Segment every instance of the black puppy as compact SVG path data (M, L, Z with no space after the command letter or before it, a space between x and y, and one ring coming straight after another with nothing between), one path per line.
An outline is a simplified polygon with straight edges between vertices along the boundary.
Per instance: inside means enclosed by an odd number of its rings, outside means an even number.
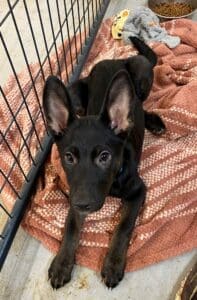
M155 54L142 42L134 38L135 43L139 50L149 58L140 55L124 60L107 60L96 65L89 76L77 82L68 88L58 79L52 76L47 79L43 96L43 105L48 127L55 139L61 159L62 165L66 173L70 187L70 208L66 222L63 240L59 251L49 269L49 276L52 287L59 288L70 280L75 258L75 251L78 245L82 225L87 214L99 210L102 206L108 194L122 199L122 214L120 222L114 231L108 252L103 263L101 274L106 285L112 288L116 286L123 277L127 250L139 211L145 201L146 188L137 170L141 154L144 135L145 121L147 127L156 132L163 131L165 127L160 118L155 115L153 117L143 112L142 102L148 95L152 85L153 77L153 67L156 62ZM75 113L80 110L85 116L78 118Z

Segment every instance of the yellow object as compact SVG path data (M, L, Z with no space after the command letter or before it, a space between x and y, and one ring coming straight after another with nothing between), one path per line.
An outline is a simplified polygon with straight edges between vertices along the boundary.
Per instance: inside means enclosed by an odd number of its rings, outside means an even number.
M123 10L119 13L116 15L115 15L112 26L112 37L115 39L121 39L122 37L122 33L125 22L127 19L130 13L130 10L126 9Z

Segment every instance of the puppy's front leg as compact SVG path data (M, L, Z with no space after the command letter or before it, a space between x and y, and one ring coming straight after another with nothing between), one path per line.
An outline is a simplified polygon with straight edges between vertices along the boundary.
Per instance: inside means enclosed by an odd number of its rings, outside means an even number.
M78 245L80 234L80 230L84 222L85 216L70 208L66 222L64 234L60 249L56 256L52 262L48 272L52 287L56 289L62 287L66 283L70 281L75 258L75 252Z
M145 199L146 190L143 182L138 175L135 179L130 182L127 186L131 187L130 193L123 199L123 203L121 219L114 232L109 250L105 258L103 266L101 273L103 279L107 287L114 288L124 276L124 271L126 263L126 256L128 247L132 232L134 228L136 219L139 213L139 211Z

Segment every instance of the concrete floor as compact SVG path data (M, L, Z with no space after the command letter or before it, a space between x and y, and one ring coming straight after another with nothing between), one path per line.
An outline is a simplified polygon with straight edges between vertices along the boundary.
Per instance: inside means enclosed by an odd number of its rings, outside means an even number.
M57 291L53 291L47 280L47 271L53 256L50 252L43 247L40 243L28 235L21 229L19 229L11 249L0 276L0 300L32 300L42 300L40 299L57 300L65 299L70 300L74 299L87 300L99 300L103 298L111 300L121 299L124 300L130 299L135 300L169 300L174 299L175 292L181 280L196 257L196 250L184 255L166 261L138 271L126 274L124 279L117 288L111 291L106 288L101 281L100 275L88 269L82 267L76 266L73 273L73 278L71 282L63 288ZM129 1L131 0L112 0L105 17L111 16L125 8L134 8L139 5L146 5L147 1L143 0ZM196 14L193 18L197 20Z
M99 300L103 299L110 300L144 300L170 300L174 299L175 294L181 280L186 274L196 257L196 250L186 254L146 268L135 272L127 273L119 286L112 290L107 289L101 281L100 274L83 267L75 266L72 281L60 290L54 291L47 280L47 274L48 268L53 257L54 256L36 240L32 238L21 229L19 229L10 252L0 275L0 300L7 300L66 300Z

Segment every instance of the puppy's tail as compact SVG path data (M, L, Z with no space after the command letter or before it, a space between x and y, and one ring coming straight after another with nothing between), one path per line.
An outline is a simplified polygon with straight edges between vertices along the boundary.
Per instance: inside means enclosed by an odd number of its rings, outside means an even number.
M140 54L144 55L149 61L151 63L153 67L157 64L157 57L154 51L146 44L141 40L136 37L132 36L129 37L130 40L137 49L138 50Z

